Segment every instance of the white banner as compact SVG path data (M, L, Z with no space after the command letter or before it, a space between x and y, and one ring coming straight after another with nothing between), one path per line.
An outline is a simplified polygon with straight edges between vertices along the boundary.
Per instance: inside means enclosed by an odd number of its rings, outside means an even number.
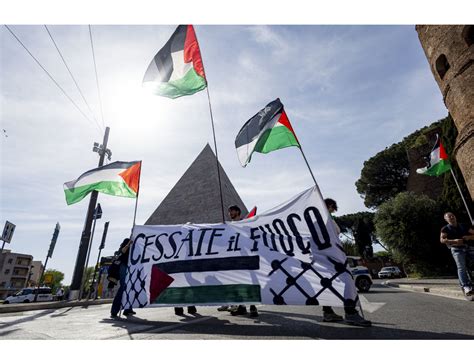
M267 212L245 220L220 224L152 225L135 226L133 233L134 242L130 251L125 291L122 300L123 307L210 305L253 303L284 305L317 305L342 306L346 303L354 305L358 298L354 282L347 266L346 257L325 204L318 190L314 187L301 193L289 201Z

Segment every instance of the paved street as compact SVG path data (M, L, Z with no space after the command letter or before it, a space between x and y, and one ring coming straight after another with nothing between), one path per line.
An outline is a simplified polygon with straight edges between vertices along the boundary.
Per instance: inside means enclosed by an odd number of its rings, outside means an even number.
M198 307L198 315L182 317L175 316L172 308L154 308L138 310L134 318L115 320L109 319L110 305L89 306L88 308L75 307L4 314L0 315L0 337L4 339L474 339L474 302L448 298L427 294L404 291L375 284L370 293L363 295L361 299L365 307L366 317L373 321L373 328L363 328L353 327L338 323L323 323L320 307L281 306L259 306L260 316L255 319L245 316L232 317L228 312L218 312L215 307Z

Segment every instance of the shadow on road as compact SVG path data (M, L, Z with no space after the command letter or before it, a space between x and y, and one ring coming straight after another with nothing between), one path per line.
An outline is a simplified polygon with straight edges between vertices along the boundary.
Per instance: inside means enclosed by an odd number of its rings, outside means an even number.
M192 323L195 324L202 321L207 321L209 326L227 324L230 321L226 320L220 320L212 316L203 316L198 313L190 316L182 315L182 319L177 322L175 321L157 321L142 319L136 316L132 316L113 319L104 319L100 322L110 324L114 327L125 329L130 339L133 340L132 334L145 333L153 331L157 334L159 333L168 332L185 327ZM110 338L113 339L118 337L115 336Z
M260 310L260 316L255 319L240 315L240 322L236 323L221 317L194 315L196 316L187 316L179 322L167 322L146 320L135 317L116 320L104 319L102 323L112 323L113 326L125 329L129 338L133 339L133 334L146 333L148 339L165 339L167 333L173 332L173 335L183 334L183 339L199 339L204 335L229 336L230 339L234 339L251 337L257 339L300 339L304 338L311 339L340 339L401 340L431 340L474 339L474 335L461 334L450 332L440 333L402 329L397 328L390 324L374 322L372 328L363 328L346 325L342 323L322 323L322 317L313 315L286 312L282 313ZM255 325L255 323L263 323L264 325ZM248 319L250 324L245 324ZM189 335L196 335L190 338Z
M0 322L0 329L3 329L14 325L19 324L26 322L32 321L36 319L47 315L51 313L56 311L56 309L49 309L51 310L47 310L41 311L36 314L25 317L21 319L16 320L5 323L6 322Z
M74 308L75 307L69 307L68 309L60 313L56 314L52 314L51 317L55 318L56 317L69 316L66 314Z

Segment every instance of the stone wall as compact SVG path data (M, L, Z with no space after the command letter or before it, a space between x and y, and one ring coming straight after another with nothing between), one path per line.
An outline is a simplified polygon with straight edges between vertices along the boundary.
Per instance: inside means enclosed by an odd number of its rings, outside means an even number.
M453 154L462 172L472 199L474 195L474 25L417 25L416 30L435 79L442 93L444 102L452 116L459 134L457 138Z

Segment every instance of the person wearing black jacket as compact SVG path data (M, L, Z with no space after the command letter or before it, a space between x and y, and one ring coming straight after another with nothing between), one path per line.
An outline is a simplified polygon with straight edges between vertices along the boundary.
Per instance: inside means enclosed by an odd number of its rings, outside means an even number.
M471 300L474 295L473 283L470 278L468 272L467 263L469 259L474 260L474 227L458 223L456 216L451 212L446 212L444 215L444 219L448 224L441 229L440 236L440 242L447 245L450 250L457 267L459 282L467 299Z
M118 251L116 253L117 259L120 263L119 286L113 301L111 309L111 318L116 318L119 312L122 307L122 298L125 287L125 279L126 275L129 256L130 247L132 243L132 240L126 237L121 244ZM131 309L125 309L122 313L126 316L131 315L136 313Z

